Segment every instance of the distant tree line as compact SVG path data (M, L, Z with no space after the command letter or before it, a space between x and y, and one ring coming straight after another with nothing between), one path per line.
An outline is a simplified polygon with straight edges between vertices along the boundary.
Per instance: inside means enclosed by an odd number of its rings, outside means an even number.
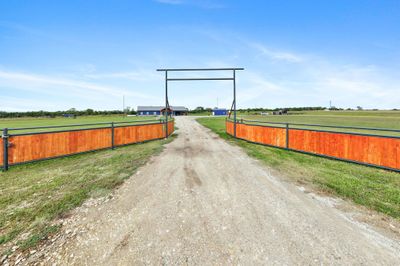
M244 112L242 111L253 112L259 112L276 111L282 110L293 111L309 111L324 110L328 108L324 107L285 107L283 108L255 108L239 109L237 110Z
M292 111L310 111L331 110L343 110L352 111L356 110L360 111L364 110L361 106L357 106L355 109L351 108L338 108L334 106L330 107L330 108L318 106L314 107L310 106L312 107L292 107L270 108L254 108L238 109L238 111L243 112L251 113L270 112L283 110ZM191 113L196 113L211 112L213 108L199 106L189 111ZM370 109L373 111L378 111L378 109ZM392 109L393 111L398 110L396 109Z
M212 112L212 108L199 106L200 107L196 107L195 109L189 111L189 113L193 113L194 114L199 113L210 112L210 113Z
M12 112L0 111L0 118L7 118L30 117L50 117L48 118L67 116L65 115L74 116L81 116L100 115L104 115L127 114L136 114L135 110L128 107L124 111L120 110L96 110L90 109L82 110L78 110L74 108L64 111L42 111L44 110L39 111L17 112Z

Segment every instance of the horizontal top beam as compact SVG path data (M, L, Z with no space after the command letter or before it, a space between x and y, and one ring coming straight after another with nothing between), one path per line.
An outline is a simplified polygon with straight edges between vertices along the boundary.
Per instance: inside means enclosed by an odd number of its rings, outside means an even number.
M234 78L168 78L167 81L208 81L225 80L234 80Z
M220 71L237 70L244 70L244 68L180 68L182 69L175 68L172 68L168 69L157 69L157 71Z

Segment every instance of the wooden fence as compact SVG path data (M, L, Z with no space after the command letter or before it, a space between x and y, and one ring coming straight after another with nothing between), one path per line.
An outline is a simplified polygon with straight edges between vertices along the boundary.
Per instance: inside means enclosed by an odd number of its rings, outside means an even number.
M400 137L381 136L357 133L337 132L331 132L319 130L291 128L260 125L237 123L236 128L236 137L245 140L256 143L316 155L342 160L384 168L396 171L400 171ZM226 120L226 132L232 136L234 133L234 122Z
M4 139L0 138L0 166L4 168L4 161L9 165L18 164L47 159L60 157L98 150L113 148L120 146L143 142L153 140L165 138L164 123L160 121L155 123L124 125L112 125L108 127L81 129L67 130L51 132L38 132L34 133L8 134L8 148L4 148ZM168 122L168 135L172 134L174 130L174 121ZM4 159L5 150L9 159Z

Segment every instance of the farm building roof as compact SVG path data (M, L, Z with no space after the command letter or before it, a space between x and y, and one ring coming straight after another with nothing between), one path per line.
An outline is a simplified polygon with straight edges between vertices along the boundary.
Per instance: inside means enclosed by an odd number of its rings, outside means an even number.
M159 111L165 108L165 106L138 106L137 111ZM183 106L170 106L170 108L174 111L188 111L188 108L187 108Z

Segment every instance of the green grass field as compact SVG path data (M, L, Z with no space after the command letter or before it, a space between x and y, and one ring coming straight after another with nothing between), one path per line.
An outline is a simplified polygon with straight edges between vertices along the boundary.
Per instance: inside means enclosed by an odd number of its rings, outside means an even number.
M12 128L50 126L66 125L81 124L100 123L105 122L120 122L135 121L158 120L161 118L157 116L134 116L128 117L120 115L109 115L105 116L80 116L76 118L65 118L61 117L51 118L26 118L0 119L0 130L4 128ZM73 129L72 128L65 128L47 129L39 130L41 129L18 131L10 131L10 133L34 132L58 130ZM99 125L95 126L88 126L90 127L94 127L109 126L107 125ZM83 126L81 127L72 127L74 129L81 128L87 128Z
M174 140L173 137L166 140L160 140L123 147L115 150L108 150L91 153L12 167L8 172L0 172L0 253L8 253L10 246L17 245L22 249L30 248L50 234L59 229L51 223L55 218L60 217L73 208L82 204L84 200L90 197L96 197L108 195L112 189L121 184L135 172L137 168L146 163L151 156L161 151L164 143Z
M238 119L263 121L274 122L291 123L310 124L340 126L370 127L373 128L384 128L400 130L400 111L305 111L303 112L290 112L289 115L254 115L243 113L239 113ZM400 136L400 132L390 132L380 131L362 130L350 129L330 128L299 126L291 126L294 128L323 129L321 130L352 132L393 136Z
M211 129L224 139L241 147L251 156L259 160L276 171L276 173L286 179L301 185L307 184L322 192L327 192L345 198L349 199L358 204L366 206L372 209L386 214L400 220L400 174L398 173L350 163L318 157L250 143L230 137L225 131L225 118L198 118L199 123ZM282 119L288 119L284 117Z
M205 112L195 113L189 113L189 116L210 116L211 114L211 112L203 111Z

